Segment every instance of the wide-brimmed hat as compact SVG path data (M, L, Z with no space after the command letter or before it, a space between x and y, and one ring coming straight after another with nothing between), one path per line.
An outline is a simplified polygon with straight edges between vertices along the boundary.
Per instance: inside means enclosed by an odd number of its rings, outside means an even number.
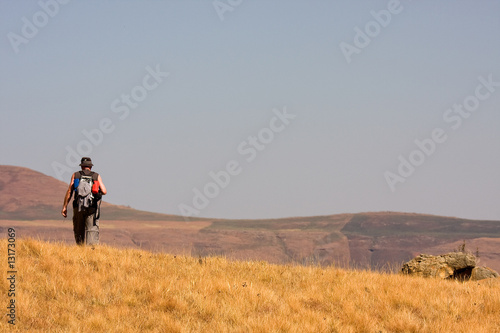
M81 161L80 166L87 167L91 167L93 166L92 161L90 157L82 157Z

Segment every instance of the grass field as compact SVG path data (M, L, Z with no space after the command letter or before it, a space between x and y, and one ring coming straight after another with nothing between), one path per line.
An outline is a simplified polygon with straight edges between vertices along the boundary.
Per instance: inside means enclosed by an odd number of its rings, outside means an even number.
M265 262L247 261L231 261L220 257L194 258L99 246L94 249L25 239L16 240L16 278L15 285L16 325L9 324L6 315L0 323L0 331L105 332L149 331L154 332L500 332L500 279L466 282L417 278L395 274L383 274L367 271L355 271L330 268L271 265ZM7 295L11 284L6 278L8 241L3 238L0 242L0 261L4 270L4 277L0 281L0 303L5 313L12 297Z

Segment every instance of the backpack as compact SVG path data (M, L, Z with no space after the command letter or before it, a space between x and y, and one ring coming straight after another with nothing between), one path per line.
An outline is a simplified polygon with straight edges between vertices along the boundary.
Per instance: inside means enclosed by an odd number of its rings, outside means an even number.
M78 207L78 211L87 210L93 207L97 207L97 202L100 200L99 191L98 173L90 171L90 172L79 171L74 174L74 192L75 190L74 208Z

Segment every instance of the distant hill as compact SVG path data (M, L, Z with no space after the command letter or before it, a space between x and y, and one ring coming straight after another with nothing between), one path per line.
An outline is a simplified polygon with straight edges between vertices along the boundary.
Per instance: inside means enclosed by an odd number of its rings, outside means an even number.
M425 252L433 254L443 253L455 250L462 246L472 252L476 252L483 257L483 263L487 262L496 268L500 269L500 221L480 220L471 220L452 217L446 217L430 215L403 213L384 212L380 213L365 213L355 214L349 222L340 231L348 238L351 251L351 261L374 267L389 263L405 261L414 256Z
M68 188L68 184L46 175L28 168L14 166L0 165L0 219L7 220L52 220L61 218L60 212L62 207L64 196ZM154 213L132 209L128 207L110 204L103 201L101 208L109 219L132 220L168 220L176 217L170 215ZM71 209L71 202L68 208Z
M151 213L126 207L102 203L101 242L118 247L134 247L155 251L198 256L222 255L232 259L253 260L265 260L272 263L290 263L332 265L382 269L393 268L421 253L441 254L455 250L465 245L467 250L479 254L480 262L500 272L500 221L487 221L419 214L391 212L380 212L272 219L248 220L235 220L198 218L187 221L181 216ZM20 230L19 237L29 237L73 243L71 218L65 219L59 214L67 184L48 176L26 168L10 166L0 166L0 236L9 226Z

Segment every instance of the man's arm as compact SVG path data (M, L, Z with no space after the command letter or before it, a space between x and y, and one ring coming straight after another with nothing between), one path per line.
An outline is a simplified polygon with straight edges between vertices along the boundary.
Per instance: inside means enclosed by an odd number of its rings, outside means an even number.
M103 184L101 176L99 174L98 179L100 187L100 190L102 195L106 195L107 193L107 191L105 185Z
M71 198L73 190L74 176L74 174L73 174L67 191L65 196L61 213L63 217L67 218L67 206Z

